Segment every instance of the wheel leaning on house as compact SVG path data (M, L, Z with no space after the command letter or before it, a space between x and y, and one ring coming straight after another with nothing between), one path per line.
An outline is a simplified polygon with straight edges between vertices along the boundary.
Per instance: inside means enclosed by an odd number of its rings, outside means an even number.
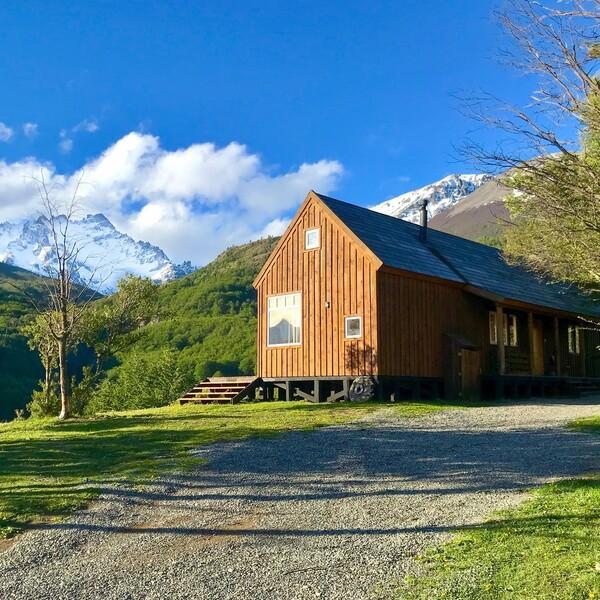
M371 400L374 398L375 384L373 378L369 376L359 376L353 380L349 390L349 400L352 402L366 402Z

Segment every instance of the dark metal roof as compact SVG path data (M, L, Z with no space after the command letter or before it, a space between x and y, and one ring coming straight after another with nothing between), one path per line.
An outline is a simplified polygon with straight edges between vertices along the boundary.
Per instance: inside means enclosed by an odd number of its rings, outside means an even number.
M513 300L581 315L600 316L600 307L594 304L574 287L561 284L549 283L538 275L520 266L508 264L500 251L492 247L432 229L428 230L427 241L421 241L419 236L420 226L358 206L317 194L320 198L386 266L466 284L508 300Z

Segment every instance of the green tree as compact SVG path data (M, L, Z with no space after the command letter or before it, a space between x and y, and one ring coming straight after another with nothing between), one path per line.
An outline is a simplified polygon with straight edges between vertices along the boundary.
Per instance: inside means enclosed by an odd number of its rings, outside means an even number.
M34 319L21 328L21 332L27 339L28 347L33 350L37 351L44 370L44 379L40 383L41 391L34 392L33 405L43 407L36 412L45 416L51 413L57 403L56 386L56 382L53 375L57 367L58 348L54 337L48 325L48 319L39 313Z
M117 285L117 290L112 296L98 301L91 305L82 318L81 325L81 341L94 350L95 355L94 376L96 380L100 379L104 373L107 359L130 346L138 339L140 328L157 319L158 313L156 298L158 286L149 279L130 275L121 279Z

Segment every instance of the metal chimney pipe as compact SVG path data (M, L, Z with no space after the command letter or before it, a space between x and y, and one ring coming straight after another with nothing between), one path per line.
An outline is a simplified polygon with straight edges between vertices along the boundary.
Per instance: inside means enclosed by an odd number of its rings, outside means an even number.
M428 216L427 210L428 200L424 199L420 209L420 226L419 239L423 242L427 240Z

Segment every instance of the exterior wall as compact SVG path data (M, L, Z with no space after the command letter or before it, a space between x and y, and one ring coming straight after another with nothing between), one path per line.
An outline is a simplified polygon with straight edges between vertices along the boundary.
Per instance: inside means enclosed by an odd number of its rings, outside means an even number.
M377 332L376 303L376 271L370 257L317 201L310 200L288 230L272 262L257 283L258 305L257 372L261 377L313 377L376 374ZM302 295L302 321L301 344L297 346L267 347L267 300L269 296L300 291ZM345 340L344 335L344 316L362 316L362 339ZM304 250L304 231L315 227L320 227L320 249Z
M487 371L487 350L488 312L484 301L468 294L456 286L403 274L380 270L377 275L377 290L379 323L378 328L379 349L378 358L380 376L444 377L448 360L445 334L461 336L471 343L482 347L483 372Z
M575 324L574 320L571 322L560 319L559 324L560 355L561 375L568 376L576 376L580 377L587 375L586 370L586 354L591 352L592 356L598 352L592 347L591 349L586 342L586 337L592 337L589 335L595 332L587 331L580 331L580 354L569 353L568 344L568 328L569 324ZM588 375L594 376L594 368Z
M582 340L583 360L585 367L585 375L589 377L600 377L600 331L593 326L591 328L584 331L582 331Z

